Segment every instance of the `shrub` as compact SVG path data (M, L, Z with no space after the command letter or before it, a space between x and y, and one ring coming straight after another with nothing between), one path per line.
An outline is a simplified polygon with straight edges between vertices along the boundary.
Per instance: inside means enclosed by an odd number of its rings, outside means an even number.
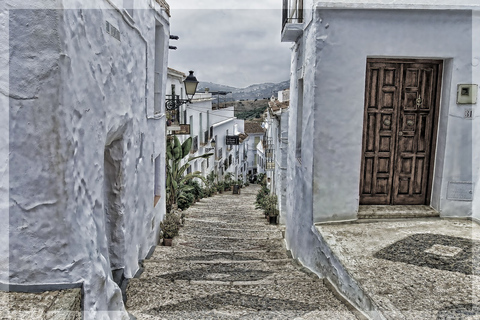
M164 220L161 222L160 227L163 233L163 238L170 239L171 239L178 234L180 226L180 219L176 214L172 213L167 213Z
M257 208L263 208L264 204L263 204L265 197L269 195L270 191L267 187L262 185L262 187L261 188L257 194L256 198Z
M182 210L186 210L187 209L194 203L195 199L195 198L194 194L189 192L185 192L182 197L179 198L177 202L178 202L178 208Z
M187 185L191 186L193 189L189 192L193 194L195 199L200 199L204 197L204 192L202 188L198 182L194 180L189 180L187 183Z

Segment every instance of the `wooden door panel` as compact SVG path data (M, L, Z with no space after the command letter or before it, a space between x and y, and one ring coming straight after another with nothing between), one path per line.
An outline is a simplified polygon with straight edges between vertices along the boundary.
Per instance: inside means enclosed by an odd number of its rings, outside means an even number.
M400 69L398 64L394 63L371 63L367 66L365 106L365 121L363 137L363 152L361 173L360 204L389 204L391 200L391 187L393 179L392 175L394 163L393 158L395 141L396 113L399 97Z
M367 63L364 123L360 185L360 204L426 204L428 200L428 194L431 183L431 157L433 152L436 115L441 65L441 61L402 61L398 60L392 61L377 59L370 59Z
M398 118L398 129L396 143L396 150L393 189L392 196L392 204L426 204L428 195L427 194L431 151L434 121L434 114L436 102L436 78L438 74L438 64L424 63L403 64L401 101L399 105Z

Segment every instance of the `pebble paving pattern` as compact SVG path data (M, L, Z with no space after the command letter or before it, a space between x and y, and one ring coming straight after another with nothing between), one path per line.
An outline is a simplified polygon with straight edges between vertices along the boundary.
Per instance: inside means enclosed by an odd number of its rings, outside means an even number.
M157 246L152 257L144 262L145 270L140 278L130 280L127 290L127 308L130 314L137 319L313 319L356 319L353 313L326 288L322 280L287 257L281 230L278 226L268 224L261 210L256 210L254 202L259 186L253 185L242 189L240 195L234 195L230 192L203 199L185 211L186 221L172 247Z

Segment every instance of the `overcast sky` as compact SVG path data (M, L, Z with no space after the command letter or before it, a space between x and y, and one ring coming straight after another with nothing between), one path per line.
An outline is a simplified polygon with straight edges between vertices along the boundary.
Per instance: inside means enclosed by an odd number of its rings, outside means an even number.
M170 44L179 48L169 52L169 67L184 72L188 74L188 70L194 70L198 81L207 81L242 88L252 84L270 82L281 82L289 79L290 69L290 51L291 43L284 43L280 42L281 22L281 0L247 0L239 1L228 0L218 1L208 0L204 1L198 0L168 1L171 7L170 30L171 34L179 36L180 40L170 40Z

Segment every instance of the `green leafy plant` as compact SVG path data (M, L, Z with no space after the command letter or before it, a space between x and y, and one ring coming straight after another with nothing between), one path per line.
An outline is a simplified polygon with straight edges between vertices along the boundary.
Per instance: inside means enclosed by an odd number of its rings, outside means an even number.
M160 223L160 227L163 233L163 238L170 239L171 239L178 234L180 226L180 219L176 214L172 213L168 212L170 213L167 213L164 220Z
M263 173L259 173L257 179L258 183L262 186L266 186L267 182L266 179L266 175Z
M194 188L191 191L191 192L194 196L195 200L199 200L203 198L205 196L204 191L204 190L200 185L198 181L192 179L187 182L187 186L188 185Z
M209 153L199 156L189 158L185 164L181 165L181 161L188 156L192 146L192 138L190 137L182 144L177 136L170 136L167 140L167 152L166 156L167 162L167 206L173 207L179 203L177 202L181 199L187 200L185 197L187 192L191 191L194 188L186 183L192 179L197 178L205 182L205 179L199 171L191 173L185 175L186 170L190 167L190 162L198 158L207 158L213 155L213 153Z
M225 190L231 190L232 185L234 184L233 177L233 173L229 172L224 177L224 182Z
M185 210L189 208L195 201L195 197L193 193L191 192L184 192L182 196L178 200L178 208L182 210Z
M258 192L256 198L257 209L262 209L263 207L263 202L266 196L267 197L269 195L270 191L266 186L262 186L260 190Z
M274 217L278 215L278 210L276 210L277 203L278 199L276 195L269 195L265 197L263 201L263 207L265 214L271 217Z

